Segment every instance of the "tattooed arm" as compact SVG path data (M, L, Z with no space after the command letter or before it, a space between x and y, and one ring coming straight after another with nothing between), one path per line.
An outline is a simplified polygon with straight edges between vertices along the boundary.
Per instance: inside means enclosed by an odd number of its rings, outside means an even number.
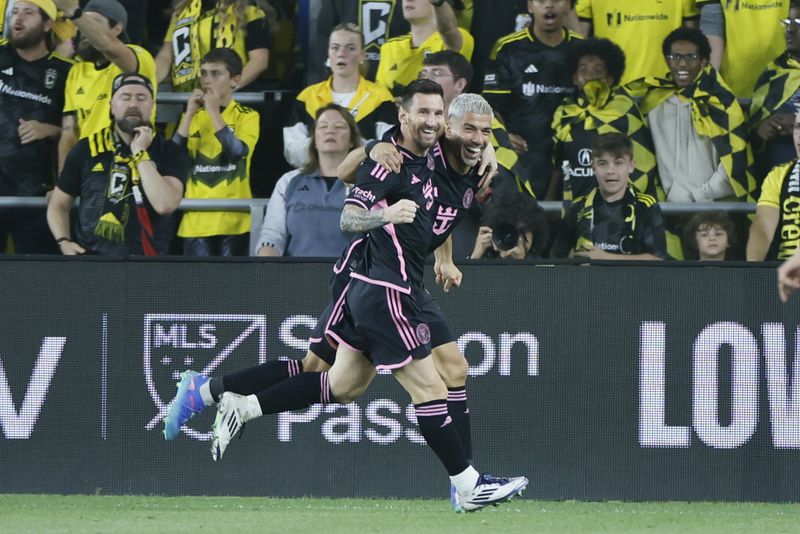
M343 232L363 233L387 224L401 224L413 222L418 207L416 203L407 199L402 199L394 204L382 209L371 211L352 204L345 204L340 220L340 227Z

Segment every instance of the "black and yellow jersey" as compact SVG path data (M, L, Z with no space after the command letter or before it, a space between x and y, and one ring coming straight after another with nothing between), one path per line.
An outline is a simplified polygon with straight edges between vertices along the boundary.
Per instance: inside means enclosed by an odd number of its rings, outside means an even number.
M232 162L224 152L211 119L205 109L200 109L192 119L189 129L187 142L190 164L186 186L185 198L205 199L214 198L252 198L249 174L250 162L259 134L259 112L233 101L222 111L222 118L235 135L248 149L246 156ZM220 235L240 235L250 231L250 212L214 211L186 211L183 216L178 232L180 237L206 237Z
M644 77L664 77L668 69L662 51L662 43L668 34L682 25L684 20L698 19L699 11L694 0L623 1L617 0L578 0L576 10L579 19L592 23L594 37L610 39L622 48L626 57L625 71L621 80L621 84Z
M424 59L427 55L447 49L441 35L435 31L431 36L418 46L414 48L411 33L388 40L381 46L380 55L380 61L376 77L376 83L390 90L392 94L399 95L405 86L416 79L422 69ZM462 47L457 52L470 60L474 49L474 40L470 33L459 27L462 38Z
M696 0L698 7L711 4L721 4L725 22L725 46L720 71L724 79L738 98L748 98L752 96L755 83L759 75L767 66L773 60L787 48L780 21L788 16L790 0Z
M64 114L75 114L80 139L108 128L111 124L110 106L111 86L114 78L123 72L113 63L109 63L99 68L95 63L82 61L75 64L69 74L66 85L65 94ZM149 79L155 89L157 85L155 62L150 53L143 48L136 45L127 45L133 51L137 59L137 67L136 72ZM155 120L155 106L151 120Z
M565 29L562 42L552 47L543 43L528 28L499 39L492 53L484 80L483 94L502 119L508 132L522 136L528 142L528 150L519 155L519 169L524 179L524 189L537 198L544 198L552 172L551 152L552 148L552 136L551 123L554 112L565 96L575 93L570 73L564 67L569 49L579 36Z
M10 44L0 38L0 163L0 196L39 196L52 187L55 175L56 138L42 139L22 145L18 132L21 120L30 120L60 126L67 76L73 63L55 53L51 53L37 60L27 61L21 58Z
M800 246L800 160L795 160L774 167L767 175L763 183L761 193L757 205L774 208L779 211L779 221L767 254L766 260L783 260L789 258Z
M252 2L244 9L245 25L243 29L237 27L233 8L228 8L224 19L217 13L216 0L203 0L200 10L196 15L192 13L192 2L188 3L186 8L180 12L174 12L163 41L171 43L173 54L173 63L171 69L173 90L177 92L189 92L199 86L199 63L203 56L216 47L231 48L238 54L244 65L248 60L247 51L272 47L272 38L264 11Z

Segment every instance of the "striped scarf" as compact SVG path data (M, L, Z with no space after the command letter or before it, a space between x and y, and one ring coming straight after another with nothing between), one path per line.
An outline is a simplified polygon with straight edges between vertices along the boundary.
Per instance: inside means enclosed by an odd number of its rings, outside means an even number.
M671 79L647 78L630 83L628 87L632 94L643 93L644 98L641 104L641 111L645 115L663 103L673 95L690 102L694 129L697 134L710 138L726 171L731 186L737 198L744 201L753 202L757 184L752 171L753 159L752 152L748 143L748 124L745 113L735 96L710 65L702 70L694 84L683 88L678 88Z
M172 70L172 85L174 91L189 92L196 86L199 77L200 63L202 58L201 51L199 30L200 26L199 21L202 14L202 0L190 0L180 13L173 17L174 28L172 40L174 59ZM211 48L233 48L234 41L237 31L237 20L235 12L235 3L224 9L214 8L212 27ZM186 49L186 38L188 34L189 49ZM184 53L174 53L185 49Z
M800 88L800 63L786 51L767 67L758 79L752 99L750 111L751 119L749 124L752 128L781 108Z
M644 120L634 101L622 90L611 89L604 81L597 80L586 83L577 96L566 98L563 104L556 110L552 123L555 143L571 143L573 127L597 135L608 133L620 133L631 139L633 146L633 156L636 166L630 178L637 190L662 200L665 198L658 179L657 164L652 138ZM559 162L554 162L554 167L558 168Z

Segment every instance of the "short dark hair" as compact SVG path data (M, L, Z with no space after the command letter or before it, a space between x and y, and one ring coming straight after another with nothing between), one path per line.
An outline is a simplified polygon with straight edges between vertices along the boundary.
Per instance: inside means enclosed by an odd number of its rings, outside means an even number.
M577 71L578 65L581 59L587 56L595 56L599 58L604 62L609 73L613 80L612 86L618 85L624 72L626 59L623 50L617 45L608 39L602 38L590 38L583 40L577 40L568 52L567 61L569 72L574 75Z
M684 27L681 27L672 31L665 39L662 46L662 52L665 57L671 53L671 46L678 41L687 41L695 44L698 49L698 53L702 59L709 60L711 51L709 41L703 32L697 29Z
M733 223L726 212L720 211L713 211L709 212L699 212L693 215L689 220L684 229L684 244L687 250L696 253L698 252L695 233L700 230L717 226L721 228L727 235L729 248L734 246L736 242L736 237L735 228Z
M407 109L415 94L436 94L444 98L442 87L437 83L431 80L423 79L417 79L408 84L404 89L400 97L399 103L402 107Z
M243 70L243 62L237 53L233 50L229 48L214 48L207 53L201 60L201 64L210 63L219 63L224 64L231 77L240 76Z
M544 211L535 199L528 194L514 190L510 190L493 196L486 206L486 210L480 223L493 229L505 224L511 225L521 232L530 231L533 235L533 242L531 251L541 254L549 241L549 226Z
M451 71L456 79L465 79L467 87L471 84L474 74L474 70L470 62L462 55L451 50L445 50L439 52L433 53L426 56L423 62L424 66L441 66L446 65Z
M610 154L616 157L628 156L633 158L633 148L632 141L626 136L615 132L598 135L592 142L591 148L592 152L592 156L595 161L600 154Z

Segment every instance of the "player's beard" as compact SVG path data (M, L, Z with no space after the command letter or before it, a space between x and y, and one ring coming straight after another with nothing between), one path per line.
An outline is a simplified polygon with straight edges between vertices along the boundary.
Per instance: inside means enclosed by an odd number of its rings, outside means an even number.
M13 31L9 32L9 41L13 48L21 50L25 50L37 47L45 38L46 33L42 25L31 29L17 36L14 35Z
M143 118L141 114L135 115L126 115L123 119L115 121L120 130L130 135L134 134L137 127L149 125L149 123Z

